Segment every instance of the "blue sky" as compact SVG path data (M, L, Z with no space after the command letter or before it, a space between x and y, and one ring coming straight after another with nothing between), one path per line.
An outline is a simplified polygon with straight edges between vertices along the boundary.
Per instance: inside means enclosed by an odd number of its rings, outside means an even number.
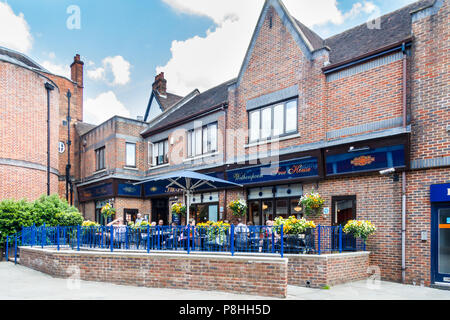
M157 72L165 71L169 92L185 94L196 88L202 90L236 77L264 0L96 0L0 0L0 45L23 52L55 73L67 75L69 66L75 53L79 53L85 63L85 122L99 123L116 113L134 118L144 113L150 93L152 83ZM314 0L284 0L285 5L292 15L309 26L323 37L327 37L413 2L409 0ZM66 11L70 5L76 5L80 10L80 29L67 28L67 20L73 16Z

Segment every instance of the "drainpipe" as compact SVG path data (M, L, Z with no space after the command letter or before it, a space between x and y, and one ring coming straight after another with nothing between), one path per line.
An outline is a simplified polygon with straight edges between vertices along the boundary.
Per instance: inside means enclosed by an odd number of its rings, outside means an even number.
M70 158L71 152L70 154L71 148L70 128L71 126L70 106L71 96L72 96L70 90L67 91L68 105L67 125L68 127L68 138L67 142L68 150L68 161L66 167L66 200L69 201L69 185L70 187L70 205L72 205L72 183L70 177L71 163Z
M228 119L228 108L225 108L225 106L222 106L222 107L224 114L224 125L223 140L222 138L223 144L223 151L224 155L223 158L225 169L227 165L227 133L226 131L228 127L227 121ZM227 189L225 189L224 192L224 211L222 214L222 221L226 214L227 202ZM219 207L219 219L220 217L220 205ZM225 171L226 173L226 168Z
M47 91L47 195L50 196L50 91L54 91L54 86L47 82L46 84L45 82L45 88Z
M406 281L406 200L406 171L403 171L402 174L402 282L405 283ZM407 123L407 61L406 44L404 43L402 44L403 60L403 71L402 82L403 90L402 88L403 100L403 128L406 129Z

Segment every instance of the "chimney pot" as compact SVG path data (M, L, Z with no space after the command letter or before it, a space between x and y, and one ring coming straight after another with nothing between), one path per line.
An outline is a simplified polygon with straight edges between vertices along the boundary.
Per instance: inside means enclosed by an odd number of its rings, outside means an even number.
M167 92L167 81L164 77L164 72L162 72L155 77L155 81L152 86L153 90L157 92L160 96L166 96Z
M79 87L83 87L83 73L84 63L81 59L80 55L76 54L74 57L74 60L70 67L71 67L71 80L77 83Z

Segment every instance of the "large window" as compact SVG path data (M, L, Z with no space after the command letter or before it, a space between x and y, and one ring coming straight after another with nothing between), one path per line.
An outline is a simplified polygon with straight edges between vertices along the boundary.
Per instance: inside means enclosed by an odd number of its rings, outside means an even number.
M297 99L261 108L250 112L249 113L249 141L254 142L279 137L285 135L292 134L297 132L298 113L297 106Z
M156 166L166 164L169 162L168 155L168 141L167 139L153 144L148 145L150 146L148 147L152 149L152 155L153 153L151 165Z
M105 169L105 147L103 147L96 150L95 149L96 159L96 171L99 171Z
M132 143L126 143L126 166L131 167L136 167L136 144Z
M188 157L191 158L197 156L213 153L217 151L217 134L218 128L217 123L213 123L187 132L187 141Z

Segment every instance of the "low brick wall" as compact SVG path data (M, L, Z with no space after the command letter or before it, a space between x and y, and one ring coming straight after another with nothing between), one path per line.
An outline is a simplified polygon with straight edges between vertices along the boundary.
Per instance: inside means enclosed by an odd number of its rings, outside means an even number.
M79 267L81 280L107 282L125 285L131 285L158 288L190 289L201 290L214 290L271 297L287 297L287 272L288 258L247 256L191 255L183 254L157 253L148 254L142 253L114 252L115 253L65 250L58 251L47 249L20 247L20 263L25 266L48 274L56 277L67 278L73 275L74 267Z
M326 285L331 286L344 283L361 280L368 278L369 258L370 252L356 252L354 253L331 254L319 255L284 255L289 259L288 268L288 281L289 285L302 286L309 286L313 288L320 288Z

